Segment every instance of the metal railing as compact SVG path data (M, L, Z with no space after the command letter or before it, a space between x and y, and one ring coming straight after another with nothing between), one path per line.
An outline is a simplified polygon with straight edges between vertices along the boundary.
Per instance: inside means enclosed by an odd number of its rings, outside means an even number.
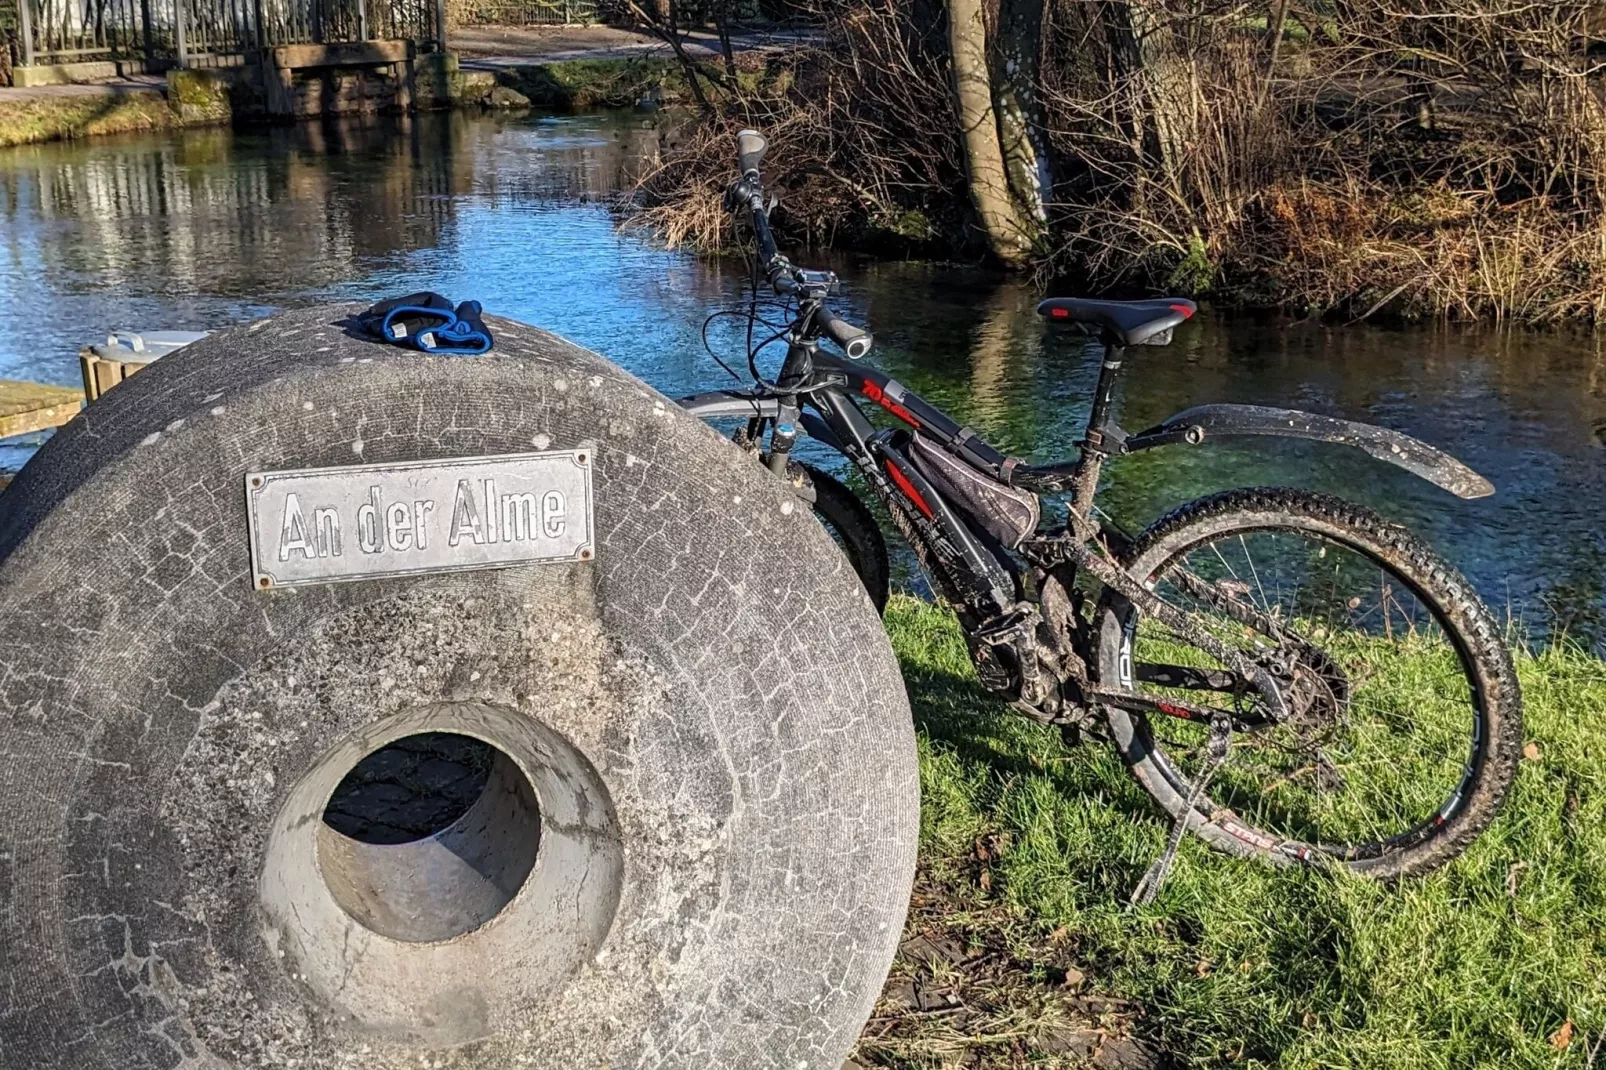
M450 5L450 15L456 25L509 25L513 26L574 24L602 21L604 5L595 0L460 0Z
M22 65L30 66L101 60L137 60L155 68L235 56L280 45L408 38L427 48L440 40L438 9L443 0L17 0Z

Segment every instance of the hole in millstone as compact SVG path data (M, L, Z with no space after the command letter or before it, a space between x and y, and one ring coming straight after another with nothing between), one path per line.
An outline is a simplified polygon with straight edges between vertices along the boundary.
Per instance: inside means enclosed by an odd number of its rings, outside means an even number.
M495 746L476 738L450 733L422 733L403 737L366 756L343 777L328 801L318 833L318 860L329 891L345 912L374 932L409 943L446 940L474 930L494 918L517 894L535 863L540 836L539 808L533 786L519 765Z

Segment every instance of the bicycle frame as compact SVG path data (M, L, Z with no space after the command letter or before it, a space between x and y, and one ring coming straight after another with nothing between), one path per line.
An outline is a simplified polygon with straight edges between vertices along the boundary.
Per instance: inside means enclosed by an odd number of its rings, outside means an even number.
M1255 435L1295 437L1353 445L1469 499L1493 492L1487 481L1452 457L1396 431L1289 410L1232 404L1193 408L1135 436L1123 431L1112 416L1125 350L1106 343L1077 458L1059 464L1031 465L1002 453L889 375L821 349L819 320L827 287L799 294L799 314L787 336L788 352L775 384L752 392L720 391L682 399L687 411L704 418L735 417L748 419L748 441L756 443L771 429L766 465L784 478L799 434L806 433L853 461L908 541L935 588L959 613L972 647L1032 642L1021 635L1040 617L1025 595L1020 566L1001 546L991 545L964 511L928 481L900 447L898 430L877 430L858 401L871 401L901 422L908 433L926 436L996 483L1042 494L1067 494L1067 522L1061 530L1037 531L1016 549L1028 566L1043 573L1066 563L1094 577L1108 590L1176 631L1229 669L1240 687L1264 698L1267 714L1235 718L1236 728L1251 729L1277 720L1286 711L1281 690L1266 670L1210 633L1199 618L1163 600L1124 570L1117 559L1127 537L1095 519L1093 506L1103 466L1111 457L1164 445ZM1205 723L1221 714L1213 707L1142 694L1128 678L1114 686L1084 678L1076 682L1079 702L1101 702ZM1203 586L1192 593L1218 611L1252 617L1243 622L1276 635L1277 624ZM1085 661L1091 656L1091 638L1083 635L1077 653ZM1023 672L1030 651L1018 650Z
M788 338L788 354L773 388L752 392L720 391L683 399L682 406L702 418L736 417L749 419L749 441L759 441L766 424L771 430L767 466L784 477L793 447L802 430L853 461L908 541L935 588L959 611L972 646L1008 644L1020 640L1037 613L1023 600L1018 565L996 547L990 547L961 510L926 479L898 445L897 432L877 430L855 399L866 398L902 422L910 432L926 435L998 482L1051 493L1069 489L1070 522L1064 531L1036 532L1022 556L1038 568L1073 562L1149 613L1166 621L1234 670L1278 712L1283 701L1274 681L1239 652L1224 645L1188 615L1145 589L1095 546L1123 543L1123 535L1092 520L1092 506L1110 440L1125 438L1110 418L1122 360L1120 350L1106 350L1078 458L1062 465L1032 466L1005 455L888 375L823 351L812 325L814 300L805 299ZM1083 679L1080 688L1091 698L1192 720L1207 721L1216 713L1208 707L1149 697L1124 687L1102 689Z

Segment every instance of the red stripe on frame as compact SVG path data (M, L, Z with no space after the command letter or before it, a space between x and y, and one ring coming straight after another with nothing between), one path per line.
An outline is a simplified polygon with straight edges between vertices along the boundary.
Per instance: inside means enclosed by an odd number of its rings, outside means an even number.
M1194 312L1194 310L1186 305L1178 304L1172 304L1170 307L1172 311L1181 315L1186 319L1191 317Z
M890 461L886 461L886 467L891 478L904 494L909 497L927 518L934 518L934 512L918 490L903 472Z
M862 383L861 392L896 417L916 428L921 426L917 418L904 407L886 398L881 386L866 378Z

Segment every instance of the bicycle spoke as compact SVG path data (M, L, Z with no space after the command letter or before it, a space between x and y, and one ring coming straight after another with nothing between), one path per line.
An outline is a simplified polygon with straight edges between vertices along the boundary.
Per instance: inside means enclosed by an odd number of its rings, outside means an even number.
M1402 580L1345 547L1314 536L1284 532L1235 532L1228 544L1213 539L1177 559L1155 576L1156 592L1191 611L1210 633L1252 656L1272 657L1287 670L1283 685L1294 697L1288 722L1235 736L1231 757L1209 792L1217 805L1243 814L1275 836L1337 846L1383 842L1428 821L1454 790L1463 763L1471 696L1453 650ZM1134 656L1134 673L1143 690L1219 706L1257 700L1239 679L1172 629L1144 622ZM1145 723L1184 780L1202 768L1209 733L1199 724L1150 715Z

